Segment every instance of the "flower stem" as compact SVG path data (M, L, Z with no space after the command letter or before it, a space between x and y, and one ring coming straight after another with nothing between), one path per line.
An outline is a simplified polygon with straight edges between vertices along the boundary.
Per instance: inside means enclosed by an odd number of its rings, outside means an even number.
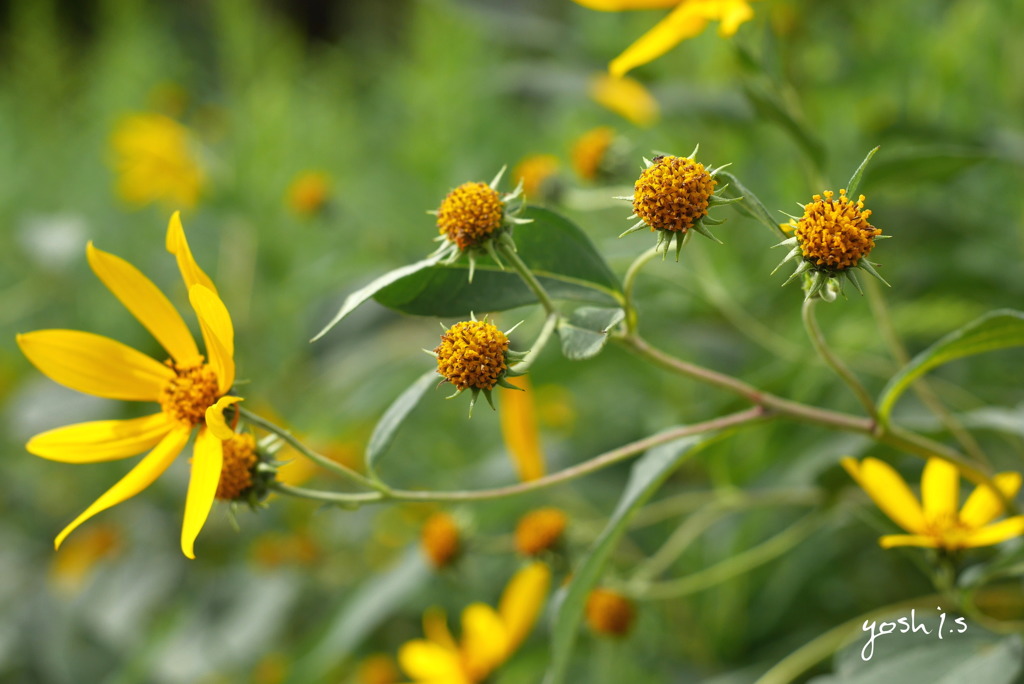
M510 368L518 373L525 373L532 365L549 340L554 330L559 319L558 313L551 313L547 317L538 335L529 351L522 361L521 361Z
M989 462L980 446L970 433L945 406L926 379L921 377L912 386L919 399L942 423L950 434L957 440L966 453L979 463L988 466ZM894 359L903 366L910 362L910 358L896 331L891 318L888 305L879 285L874 279L867 279L867 298L878 328Z
M366 477L348 467L312 450L296 438L287 430L241 407L239 411L246 421L276 435L302 454L322 467L364 486L385 494L389 488L384 484Z
M854 393L872 419L877 422L878 416L874 401L863 385L828 345L817 323L814 313L814 306L817 299L806 299L803 304L802 315L805 328L814 348L825 363L835 371Z
M624 305L626 329L630 333L636 333L638 325L638 318L632 295L636 280L642 267L658 254L658 247L652 247L641 254L633 261L627 270L623 280Z
M522 260L514 248L497 239L495 246L498 253L509 262L525 283L536 296L543 307L550 314L557 314L557 310L553 301L531 270Z

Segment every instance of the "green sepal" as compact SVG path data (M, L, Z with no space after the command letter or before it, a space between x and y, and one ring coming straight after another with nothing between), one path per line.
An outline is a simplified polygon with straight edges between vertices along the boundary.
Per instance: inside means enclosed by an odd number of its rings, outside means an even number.
M857 197L857 192L864 173L868 164L881 147L876 146L867 154L850 179L846 187L847 195L851 200L855 202Z

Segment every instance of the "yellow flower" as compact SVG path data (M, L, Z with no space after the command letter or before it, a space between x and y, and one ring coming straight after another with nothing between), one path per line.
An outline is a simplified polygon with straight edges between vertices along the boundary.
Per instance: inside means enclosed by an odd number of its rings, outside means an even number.
M520 479L525 482L543 477L545 473L545 459L539 433L536 408L534 400L535 394L527 375L511 379L509 383L514 385L522 391L508 390L503 392L499 414L501 431L506 448L513 461Z
M601 635L619 638L628 635L635 620L635 609L633 604L630 600L614 591L603 588L596 588L590 592L586 601L585 612L586 621L593 631Z
M459 526L453 517L447 513L440 511L430 516L425 522L421 531L421 543L424 553L435 569L440 569L446 567L452 563L459 554L462 546Z
M574 144L571 151L571 155L573 167L579 177L590 182L597 179L605 164L608 152L613 142L615 133L611 127L599 127L590 130L579 137Z
M567 523L567 515L558 508L548 507L534 510L526 514L519 520L515 532L515 545L518 552L524 555L531 556L538 555L554 547L560 542Z
M750 0L573 0L579 4L592 9L603 11L673 8L672 12L612 61L609 66L609 72L614 76L622 76L632 69L652 61L663 55L682 41L699 35L713 19L719 21L719 33L723 38L734 35L740 25L753 17L753 11L749 4Z
M117 176L116 190L121 199L131 205L140 206L160 201L169 205L190 208L197 203L205 178L194 150L194 143L190 131L183 125L165 116L157 114L134 114L119 120L111 139L111 144Z
M887 516L910 534L906 535L887 535L880 538L882 548L902 546L919 546L950 551L992 545L1024 534L1024 516L1019 515L995 523L991 522L1005 511L1002 500L992 489L983 485L977 487L959 510L959 472L956 466L938 458L929 458L924 469L921 482L922 500L920 504L897 471L879 459L867 458L860 462L852 458L844 458L841 463L850 475ZM1021 474L1014 472L1002 472L991 479L1006 499L1013 499L1021 485Z
M524 194L527 199L535 201L541 201L549 198L557 188L557 177L560 165L557 157L549 154L536 154L522 158L513 170L512 175L514 182L522 184Z
M110 338L82 331L53 329L17 335L17 341L24 355L49 378L74 390L105 398L159 403L160 411L140 418L96 421L66 426L36 435L25 446L30 453L47 459L69 463L93 463L125 458L150 451L130 472L59 533L55 540L55 548L77 527L96 514L140 493L170 466L197 427L180 544L184 555L194 559L194 542L210 512L220 480L223 458L223 442L236 436L224 420L224 409L242 399L226 395L235 379L233 326L230 317L211 280L195 262L186 240L178 212L174 213L168 226L166 247L176 258L203 335L207 356L201 355L189 327L163 293L135 267L120 258L87 245L88 262L98 277L165 349L170 358L162 363Z
M476 684L485 680L495 669L508 660L531 630L541 610L550 586L551 572L545 564L537 562L526 566L513 577L504 591L497 610L483 603L474 603L463 611L461 641L457 643L448 630L444 614L438 610L430 610L424 616L424 632L427 638L408 642L399 651L399 664L416 684Z
M626 119L637 126L647 127L656 123L660 115L660 108L654 97L640 82L626 76L614 76L603 72L598 74L591 80L589 92L591 98L600 105Z
M312 216L322 211L327 205L330 199L331 186L329 177L324 172L306 171L296 176L290 185L287 192L287 204L294 213L302 217Z

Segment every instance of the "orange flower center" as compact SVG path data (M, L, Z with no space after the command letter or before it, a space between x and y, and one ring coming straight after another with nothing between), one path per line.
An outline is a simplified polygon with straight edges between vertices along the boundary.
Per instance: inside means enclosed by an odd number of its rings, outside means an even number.
M624 636L629 632L635 618L635 610L631 601L616 592L607 589L597 588L590 593L587 600L585 610L586 618L589 625L595 632L604 635L618 637Z
M504 210L504 206L498 192L485 183L479 182L468 182L451 191L443 200L437 213L437 223L439 231L462 250L478 245L502 225Z
M950 550L955 550L964 547L965 542L974 530L963 523L962 524L957 513L943 513L934 516L926 522L925 534L936 539L941 547Z
M213 405L219 397L217 377L212 368L207 364L200 364L181 368L168 360L167 364L175 371L175 377L169 381L162 390L159 400L163 412L178 421L191 427L204 422L206 409Z
M466 321L455 324L441 336L441 343L434 351L437 357L438 372L459 390L474 388L488 390L493 389L501 376L507 369L506 354L509 344L507 336L492 324L482 321Z
M252 470L258 460L255 451L255 439L249 433L237 433L229 440L223 442L223 463L217 490L215 495L217 499L228 500L236 499L252 485Z
M654 230L664 230L684 233L706 215L716 182L701 163L686 157L664 156L655 159L653 164L644 170L634 186L633 212Z
M795 231L804 259L825 270L839 271L856 266L873 248L875 237L883 232L867 222L872 212L864 209L864 195L860 196L856 202L849 199L844 188L837 199L833 199L834 194L831 190L812 197L812 202L806 205L803 217L799 219Z
M561 510L554 508L544 508L530 512L520 519L515 532L515 541L516 549L522 554L531 556L536 555L550 548L558 542L565 528L567 520L565 515Z

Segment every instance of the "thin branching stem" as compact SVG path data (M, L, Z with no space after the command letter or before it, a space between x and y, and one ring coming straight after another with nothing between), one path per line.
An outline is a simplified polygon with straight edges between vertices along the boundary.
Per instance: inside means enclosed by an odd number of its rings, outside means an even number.
M873 399L861 382L828 345L815 317L814 309L817 299L811 298L805 300L802 309L802 316L804 325L811 342L819 356L849 387L863 406L868 414L874 421L878 419L877 408Z

